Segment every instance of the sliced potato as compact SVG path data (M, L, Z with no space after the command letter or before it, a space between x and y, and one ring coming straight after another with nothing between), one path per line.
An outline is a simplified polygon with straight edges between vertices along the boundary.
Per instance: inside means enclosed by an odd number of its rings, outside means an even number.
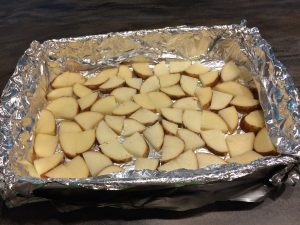
M94 176L95 176L102 170L108 166L112 165L112 161L105 155L99 152L92 151L88 151L88 152L83 153L83 157L89 170L91 175Z
M94 77L89 78L89 79L83 84L89 88L93 89L97 89L99 86L105 82L110 78L116 76L118 72L118 68L108 68L110 69L105 69L100 72L97 72Z
M154 69L154 73L157 77L158 76L169 74L169 69L168 64L165 63L165 61L163 61L159 62L159 63L155 65Z
M48 110L45 109L41 111L39 118L36 123L35 127L35 131L36 133L40 133L52 135L55 135L56 131L56 127L55 118L52 112Z
M121 88L114 89L110 94L115 97L116 101L120 103L127 102L125 101L130 101L136 93L137 92L136 89L125 87L119 87Z
M153 103L147 93L143 93L141 94L137 94L133 96L133 100L139 105L144 108L150 110L155 110L156 108L155 104Z
M80 132L82 131L81 127L76 123L77 122L64 120L60 123L60 127L59 131L60 133L73 132Z
M216 154L220 155L224 155L228 152L228 148L226 144L225 137L224 133L223 133L219 130L206 130L208 131L203 131L202 130L201 135L209 150Z
M140 93L146 93L155 91L159 90L160 86L159 80L156 76L152 76L148 78L142 83L140 90Z
M132 72L127 65L120 65L119 68L117 75L119 77L124 79L128 78L131 78L133 74L132 73Z
M163 119L162 122L162 126L165 132L165 133L173 135L176 135L177 134L178 126L176 123L173 123Z
M213 93L210 108L212 110L219 110L223 109L228 106L233 97L233 95L217 91L214 90Z
M197 153L196 156L197 156L198 164L199 168L203 168L208 166L211 165L215 165L226 164L226 161L217 156L216 156L212 154L206 153Z
M155 106L157 111L160 111L161 107L162 108L170 107L172 104L173 103L169 96L168 97L165 93L159 92L149 92L148 95L150 99L153 103Z
M46 109L52 112L55 117L55 118L62 119L72 119L77 115L78 111L78 105L76 99L72 97L63 97L56 99L47 105Z
M160 83L160 87L162 87L162 88L171 86L175 85L179 82L180 78L180 74L178 73L176 74L170 74L160 75L158 78Z
M182 74L180 81L181 88L182 88L184 92L190 96L194 96L195 95L195 91L198 83L198 79L183 75Z
M232 163L247 164L258 159L262 158L262 155L259 154L253 151L248 151L244 153L233 157L226 160L228 163Z
M59 137L46 134L38 134L35 136L34 145L34 150L36 154L37 157L47 157L53 155L57 147L58 143L58 138Z
M215 70L205 73L199 75L199 78L201 82L204 87L214 87L219 81L219 72L216 70Z
M98 125L96 131L96 137L99 144L102 144L111 140L117 138L117 134L107 125L105 121L101 121Z
M123 172L124 170L124 169L118 166L114 165L110 166L109 166L100 171L100 172L97 176L105 175L113 173Z
M215 90L226 93L230 94L234 96L244 96L249 98L253 98L253 95L249 88L246 87L234 81L228 81L219 84L214 87Z
M51 101L52 100L54 100L61 97L72 97L73 93L72 87L65 87L61 88L55 89L51 91L47 94L47 99Z
M276 149L271 140L268 133L267 129L264 126L258 133L255 138L254 144L254 148L256 152L260 153L262 155L272 155L276 153Z
M95 128L98 123L103 119L103 115L101 113L88 111L87 112L83 112L78 114L74 117L74 120L84 129L82 130L87 130Z
M159 122L158 122L153 125L145 129L144 133L143 131L144 136L147 140L155 149L155 150L159 151L163 143L164 136L164 132L162 127Z
M40 176L37 172L33 164L27 160L23 159L17 161L19 162L17 163L21 164L28 173L29 176L37 178L40 178Z
M135 161L135 170L142 170L147 169L152 170L156 170L156 168L157 168L159 164L159 160L158 159L148 158L137 158Z
M255 133L259 131L259 130L265 126L264 117L263 111L261 110L257 110L253 111L243 118L241 122L241 128L246 132L255 132Z
M194 77L198 77L200 73L201 74L206 73L210 70L210 68L198 62L195 63L190 66L190 67L185 70L185 72L189 75Z
M51 84L53 88L71 87L75 84L78 83L83 83L85 82L85 78L79 73L69 72L64 72L55 78Z
M186 151L190 150L194 150L198 148L203 147L205 144L201 137L195 133L187 129L178 129L178 133L177 131L179 138L180 138L184 141L185 145L184 150Z
M140 90L142 83L142 79L140 78L125 78L125 81L127 85L128 86L135 89Z
M140 107L139 105L132 101L128 101L123 103L122 103L115 108L112 112L113 115L117 115L121 116L125 115L129 115L138 110Z
M258 108L259 106L259 101L255 99L243 96L236 96L231 100L230 104L236 107L237 110L243 112L249 112L254 110Z
M171 61L169 64L169 72L172 73L178 73L182 72L186 70L190 67L191 63L190 61Z
M85 96L89 95L93 93L92 90L79 83L76 83L73 87L73 89L72 87L74 93L77 97L81 98Z
M230 135L226 137L226 141L228 148L230 156L233 157L240 155L246 152L254 150L253 149L255 136L253 132L251 132L249 133Z
M147 128L144 125L137 121L133 119L125 119L124 122L123 128L122 135L127 136L134 134L136 132L141 132L145 130Z
M173 108L177 108L185 110L197 110L198 108L198 103L197 98L193 97L184 97L186 98L182 98L176 101L172 106Z
M96 101L98 98L98 94L99 93L96 92L92 93L77 100L77 101L79 105L81 110L83 111L90 108Z
M122 78L117 76L114 76L110 78L105 82L101 85L100 84L99 89L103 92L109 92L116 88L123 86L123 85L125 82L126 81Z
M238 114L234 106L232 106L221 110L218 112L219 116L223 119L228 126L229 132L232 133L237 129L238 125Z
M163 92L172 98L177 99L185 96L185 93L179 85L174 85L172 86L166 87L159 89Z
M194 152L192 151L186 151L180 155L175 159L168 162L159 167L158 168L159 171L170 171L178 169L189 169L194 170L198 169L198 163L197 158Z
M132 67L136 75L144 79L145 79L153 75L153 73L152 68L151 70L148 63L134 63L133 62Z
M103 153L113 161L116 162L127 162L131 160L132 156L126 150L116 139L113 139L109 141L100 145L100 147Z
M198 99L200 103L201 108L204 109L208 108L211 102L212 98L212 91L211 87L203 87L205 88L200 88L196 89L195 93L198 98Z
M106 115L105 117L105 121L110 128L117 133L120 134L123 128L123 125L125 117L123 116L118 116Z
M162 147L162 154L161 161L163 162L167 162L175 158L183 152L184 148L184 142L179 138L175 136L167 135L165 135Z
M183 110L179 108L162 108L161 111L162 116L168 120L175 123L181 124L182 122L182 120Z
M72 174L70 178L87 178L89 175L89 170L87 165L83 158L80 156L76 156L76 157L69 161L65 164L66 167L71 173Z
M132 135L128 137L126 137L124 143L123 141L123 145L127 151L131 154L136 157L147 157L148 155L149 150L148 146L143 137L140 133L137 132Z
M202 113L201 129L204 130L220 130L225 133L228 132L228 128L227 125L221 117L215 113L211 112L212 111L203 110Z
M190 110L185 110L182 118L184 126L190 130L194 132L199 133L201 131L202 113L200 111Z
M39 177L40 176L44 174L52 169L62 162L64 159L64 154L62 153L57 153L47 157L41 158L34 160L34 162L33 163L37 173L38 173Z
M130 116L129 118L134 119L139 122L145 125L151 125L155 123L158 119L158 115L154 113L153 112L143 108L141 108Z
M72 174L65 165L61 164L47 172L44 176L50 178L71 178L72 176Z
M233 61L228 61L223 67L221 73L221 78L223 82L230 81L238 79L241 73L240 69L236 65Z
M92 111L98 112L104 114L111 114L113 111L118 105L114 96L107 96L98 100L92 105L91 110Z

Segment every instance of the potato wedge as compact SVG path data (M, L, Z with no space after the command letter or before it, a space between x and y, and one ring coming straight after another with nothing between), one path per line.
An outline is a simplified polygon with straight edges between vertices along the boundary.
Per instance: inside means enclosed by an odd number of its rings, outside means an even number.
M77 100L78 104L79 105L81 110L83 111L88 109L97 101L98 97L99 97L97 92L94 92Z
M135 162L135 170L142 170L147 169L152 170L156 170L159 164L159 160L158 159L148 158L137 158Z
M183 110L179 108L162 108L161 111L162 116L168 120L175 123L181 124L182 122L182 120Z
M132 155L136 157L144 158L148 156L149 149L148 146L143 137L140 133L137 132L132 135L128 137L126 137L123 143L124 148Z
M148 63L134 63L133 62L132 67L136 75L144 79L145 79L153 75L153 73L152 68L151 70Z
M150 99L153 103L155 105L156 111L160 111L161 107L162 108L170 107L173 103L169 96L164 93L160 92L149 92L148 95Z
M169 64L169 72L172 73L178 73L182 72L186 70L190 67L191 63L190 61L171 61Z
M195 96L195 91L198 84L198 79L191 77L183 75L182 75L180 80L180 84L182 89L187 95L191 96Z
M104 114L111 114L113 111L118 105L114 96L106 96L96 101L91 107L91 111L98 112Z
M233 97L233 95L217 91L213 90L212 98L210 108L212 110L219 110L223 109L228 106L231 101Z
M104 119L105 119L105 121L110 128L115 132L119 134L120 134L123 128L124 121L125 117L123 116L118 116L106 115Z
M188 67L185 71L185 73L189 75L194 77L198 77L200 73L201 74L206 73L210 70L210 68L198 62L197 62L193 64Z
M205 143L199 135L187 129L185 129L181 128L183 129L178 129L178 131L177 133L179 138L183 140L185 144L184 150L186 151L190 150L194 150L198 148L202 147L206 144Z
M47 99L50 101L57 99L61 97L72 97L73 93L73 91L72 87L64 87L62 88L54 89L47 94Z
M56 127L55 118L52 112L48 110L45 109L41 111L39 118L36 123L35 127L35 131L36 133L40 133L52 135L55 135L56 131Z
M129 101L122 103L115 108L112 112L113 115L123 116L132 114L133 113L139 109L140 107L139 105L132 101Z
M200 111L190 110L184 110L183 117L182 116L183 124L187 129L188 129L194 132L199 133L200 133L201 130L202 114Z
M246 132L254 132L256 133L265 126L264 117L263 111L261 110L256 110L254 111L253 111L244 117L243 118L241 121L241 128Z
M63 97L56 99L47 105L46 109L52 112L56 119L72 119L77 115L79 107L78 108L78 104L75 98L71 97Z
M152 102L148 94L147 93L143 93L141 94L137 94L133 96L133 99L135 103L136 103L142 107L149 110L154 111L156 108L155 104Z
M232 133L237 129L238 125L238 114L234 106L232 106L227 108L226 108L219 111L218 113L220 117L224 120L228 127L229 132Z
M95 73L95 76L88 79L84 84L84 86L85 86L92 89L96 89L102 84L108 80L110 78L116 76L118 72L118 68L107 68L109 69L105 69L100 72Z
M127 162L131 160L132 156L132 155L128 153L124 147L115 139L113 139L109 141L100 145L100 147L103 153L113 161L116 162Z
M159 90L160 86L159 80L156 76L152 76L148 78L142 83L140 90L140 93L146 93L155 91Z
M120 65L119 68L117 75L119 77L124 79L125 80L127 78L131 78L133 74L132 72L127 65Z
M101 113L88 111L87 112L83 112L78 114L74 117L74 119L80 126L84 130L94 129L103 118L104 117Z
M118 166L114 165L110 166L109 166L100 171L98 175L97 176L105 175L113 173L123 172L124 170L124 169Z
M142 83L142 79L140 78L125 78L125 83L126 81L127 86L135 89L140 90Z
M38 173L39 177L40 176L44 174L52 169L62 162L63 162L64 158L64 154L62 153L57 153L47 157L41 158L34 160L34 162L33 163L37 173Z
M110 92L115 89L124 85L125 81L124 79L116 76L114 76L110 78L105 82L101 85L100 84L99 89L103 92Z
M195 92L196 95L200 103L201 108L203 109L207 109L210 105L212 98L212 91L211 87L206 87L202 88L197 88Z
M207 148L212 152L218 155L226 155L227 151L228 153L228 148L226 144L225 138L225 134L221 132L223 131L218 130L206 130L208 131L203 131L202 130L201 135L203 139L206 144Z
M159 122L158 122L153 125L145 129L143 133L145 138L146 138L149 143L154 147L156 151L159 151L163 143L164 137L164 132L162 127Z
M182 98L176 101L172 106L173 108L177 108L185 110L197 110L198 108L198 103L197 98L193 97L184 97L186 98Z
M204 110L203 109L202 114L201 129L204 130L220 130L225 133L229 130L228 129L227 125L221 117L217 114L210 111Z
M170 171L180 169L187 169L194 170L198 169L198 163L197 158L194 152L192 151L186 151L180 155L175 159L168 162L159 167L158 168L159 171Z
M123 87L119 87L121 88L114 89L110 94L115 97L116 101L120 103L121 103L132 100L132 99L135 95L137 91L137 90L133 88Z
M230 103L233 107L234 105L236 109L241 112L250 112L254 110L258 109L259 105L259 101L255 99L246 97L244 96L235 96L231 101Z
M55 78L51 84L52 87L55 88L72 87L74 84L79 83L83 83L85 82L85 78L79 73L69 72L64 72Z
M69 161L65 164L66 167L71 173L72 174L70 178L87 178L89 175L89 169L86 163L82 157L80 156L76 156L76 157Z
M183 152L184 148L184 142L179 138L175 136L167 135L165 135L162 147L162 153L161 162L167 162L175 158Z
M79 83L75 83L77 84L74 84L72 88L73 90L73 92L76 96L80 98L84 97L93 93L94 92L90 89Z
M253 149L255 136L253 132L251 132L249 133L230 135L226 137L226 141L228 148L230 156L233 157L243 154L246 152L254 150Z
M219 80L219 72L216 70L215 70L205 73L199 75L199 78L201 82L204 87L213 87L218 84Z
M165 63L165 61L163 61L159 62L159 63L155 65L154 69L154 73L157 77L158 76L169 74L169 68L168 64Z
M221 78L223 82L230 81L232 81L238 79L241 73L240 69L239 68L233 61L228 61L223 67L221 73Z
M34 150L36 154L37 157L48 157L54 154L58 144L58 138L59 137L46 134L38 134L35 136L34 145Z
M117 138L117 134L107 125L105 121L101 121L98 125L96 131L96 137L99 144L102 144L107 142L113 139L115 139Z
M82 130L80 126L75 122L73 121L63 120L62 122L61 120L59 132L60 133L77 132L81 132Z
M229 163L233 163L246 164L251 163L251 162L256 160L262 158L262 155L259 154L251 150L252 151L248 151L244 153L233 157L226 160Z
M178 126L176 123L173 123L163 119L162 122L162 126L166 134L176 135L177 134Z
M215 155L207 153L197 153L196 156L197 156L198 164L199 168L203 168L208 166L211 165L217 165L226 164L226 161L219 157Z
M112 165L112 161L105 155L99 152L92 151L88 151L88 152L83 153L83 157L88 168L92 176L96 176L99 172L108 166Z
M129 118L133 119L145 125L151 125L155 123L158 119L159 118L157 114L153 113L153 112L143 108L141 108L131 115Z
M133 119L125 119L124 122L122 133L123 136L128 136L133 134L137 132L143 132L146 128L143 124Z
M175 85L179 82L180 78L181 77L179 73L175 74L169 74L161 75L158 77L160 85L161 88L162 86L162 88L171 86Z
M252 93L249 88L246 87L234 81L229 81L218 84L213 88L217 91L218 91L230 94L234 96L244 96L249 98L253 98L254 97Z
M276 154L276 149L271 140L268 133L266 128L264 127L258 132L255 138L254 145L254 150L260 154L263 155L272 155Z

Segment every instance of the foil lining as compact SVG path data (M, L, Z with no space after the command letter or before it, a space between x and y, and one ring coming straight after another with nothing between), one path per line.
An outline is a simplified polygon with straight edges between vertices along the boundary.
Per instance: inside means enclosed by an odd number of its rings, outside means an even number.
M33 196L33 191L44 187L56 187L72 188L77 187L96 190L118 190L161 187L180 187L192 184L200 185L230 181L250 175L260 170L282 165L284 169L269 178L273 185L280 185L286 178L289 172L288 180L293 184L299 180L299 170L294 169L299 162L300 150L299 95L290 75L284 66L275 57L269 44L261 36L257 28L247 28L244 21L239 25L230 25L207 27L202 26L196 27L182 26L151 30L142 30L55 40L51 40L41 43L33 41L18 62L15 70L2 93L0 108L0 119L1 123L0 134L0 194L10 207L38 200L40 199ZM220 68L225 61L232 60L252 72L244 74L243 81L249 80L248 85L255 85L249 81L254 80L258 89L267 127L271 138L278 150L280 156L268 156L247 165L230 164L226 165L216 165L193 171L183 169L169 172L145 170L141 171L128 170L122 173L84 179L39 179L28 176L22 166L18 163L20 159L30 157L32 146L32 131L38 113L46 103L45 94L49 88L49 84L54 77L64 71L79 71L85 76L92 76L97 69L116 65L122 62L135 61L152 61L156 62L165 59L180 59L199 60L212 68Z

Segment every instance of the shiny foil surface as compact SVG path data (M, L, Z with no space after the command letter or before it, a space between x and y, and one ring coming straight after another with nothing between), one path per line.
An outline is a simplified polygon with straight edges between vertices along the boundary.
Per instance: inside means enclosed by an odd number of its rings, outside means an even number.
M99 190L123 190L145 188L163 188L182 187L194 184L201 185L218 183L220 187L227 181L232 181L265 169L281 166L279 171L267 178L272 185L280 185L283 181L293 184L299 180L299 174L297 170L300 154L299 95L290 75L282 63L276 59L269 44L261 36L257 28L248 28L243 20L240 25L230 25L207 27L202 26L196 27L182 26L151 30L143 30L52 40L41 43L33 41L18 62L15 71L6 86L1 97L0 112L0 194L9 206L16 206L22 204L42 200L33 195L33 191L47 187L56 188L77 188ZM122 165L126 171L121 173L83 179L42 179L30 177L19 161L29 155L32 149L33 129L38 113L46 105L45 95L53 78L65 71L79 71L86 77L93 76L94 72L103 68L116 65L122 62L145 61L154 62L178 59L197 60L213 68L220 69L225 62L233 60L240 66L247 68L251 73L244 72L241 81L251 87L257 86L265 118L266 125L272 140L280 154L276 156L268 156L246 165L233 164L221 165L215 165L193 171L182 169L170 172L145 170L141 171L132 171L132 164ZM259 195L249 197L241 197L240 201L255 201Z

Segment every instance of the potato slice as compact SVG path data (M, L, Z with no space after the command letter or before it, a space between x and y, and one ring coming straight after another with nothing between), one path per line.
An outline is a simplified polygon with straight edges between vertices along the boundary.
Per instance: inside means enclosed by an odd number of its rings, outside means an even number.
M67 156L72 158L76 156L78 154L80 154L87 151L92 147L94 143L96 138L95 135L95 130L88 130L80 132L61 133L59 134L59 138L60 144L63 150Z
M72 176L72 174L65 165L61 164L59 165L48 172L44 175L45 177L52 178L71 178Z
M226 160L228 163L232 163L247 164L258 159L262 158L262 155L259 154L253 151L248 151L240 155L236 156L233 157Z
M125 101L130 101L136 93L137 92L136 89L125 87L122 87L118 88L112 91L110 94L115 97L116 101L120 103L127 102Z
M165 135L162 147L162 153L161 162L167 162L175 158L183 152L184 148L184 142L179 138L175 136L167 135Z
M84 153L83 152L83 157L89 170L91 175L94 176L95 176L102 170L108 166L112 165L112 161L105 155L99 152L89 151Z
M211 165L215 165L226 164L226 161L217 156L216 156L212 154L206 153L197 153L196 156L197 156L198 164L199 168L203 168L208 166Z
M185 72L186 73L191 76L196 77L198 78L199 74L207 73L210 69L210 68L198 62L197 62L193 64L186 69Z
M56 127L55 118L52 112L49 111L44 109L44 110L41 111L39 118L36 123L35 127L35 131L36 133L40 133L52 135L55 135L56 131Z
M121 116L125 115L129 115L136 111L140 108L140 107L141 106L132 101L129 101L122 103L113 110L112 114Z
M194 132L199 133L201 130L202 113L200 111L190 110L185 110L182 117L184 126L190 130Z
M75 122L71 121L64 120L60 123L60 127L59 131L60 133L73 132L81 132L82 130L80 126Z
M157 168L159 164L159 160L158 159L148 158L137 158L135 161L135 170L142 170L147 169L152 170L156 170L156 168Z
M226 137L226 141L228 148L230 156L230 157L234 157L238 155L240 155L246 152L254 150L253 149L255 136L253 132L251 132L249 133L230 135Z
M237 129L238 123L238 114L234 106L232 106L227 108L226 108L219 111L218 113L220 117L224 120L228 127L230 133L232 133Z
M181 124L182 122L182 120L183 110L179 108L162 108L161 111L162 116L168 120L175 123Z
M170 107L173 103L169 96L164 93L160 92L151 92L147 94L152 102L153 102L155 106L157 111L160 111L161 107L162 108Z
M225 133L228 132L228 128L227 125L221 117L215 113L211 112L212 111L203 110L202 113L201 129L204 130L220 130Z
M134 63L133 62L132 67L136 75L144 79L145 79L153 75L153 73L152 68L151 70L148 63Z
M201 135L203 139L206 144L207 148L214 153L220 155L224 155L228 152L228 148L226 144L225 138L225 134L223 133L219 130L209 130L207 131L203 131L202 130Z
M152 76L148 78L142 83L140 90L140 93L146 93L155 91L159 90L160 87L159 80L156 76Z
M219 84L214 87L215 90L226 93L230 94L234 96L244 96L249 98L253 98L253 95L249 88L246 87L234 81L228 81Z
M133 74L132 72L127 65L120 65L119 68L117 75L119 77L124 79L129 78L131 78Z
M155 123L158 119L158 115L154 113L153 112L143 108L141 108L130 116L129 118L134 119L139 122L145 125L151 125Z
M259 101L255 99L243 96L236 96L231 100L230 104L236 107L237 110L243 112L249 112L254 110L258 108L259 106Z
M47 100L50 100L51 101L61 97L72 97L73 93L72 87L65 87L61 88L55 89L51 91L47 94Z
M170 171L178 169L189 169L194 170L198 169L198 163L197 158L194 152L192 151L186 151L180 155L175 159L168 162L159 167L158 168L159 171Z
M276 154L276 150L275 147L272 142L269 136L267 129L264 126L258 133L255 138L254 144L254 148L256 152L260 153L262 155L272 155Z
M110 78L117 75L118 71L118 68L111 68L107 69L102 70L104 71L98 72L96 73L94 77L89 78L89 79L83 84L89 88L93 89L97 89L99 86L105 82Z
M56 99L47 105L46 109L50 111L54 114L55 118L62 119L72 119L77 115L78 111L78 105L76 99L72 97L63 97Z
M125 81L127 85L128 86L135 89L140 90L142 83L142 79L140 78L125 78Z
M120 134L123 128L123 125L125 117L123 116L118 116L106 115L105 117L105 121L110 128L117 133Z
M198 83L198 79L183 75L182 74L180 81L181 88L182 88L184 92L190 96L195 96L195 91Z
M100 145L100 147L103 153L108 157L115 162L127 162L131 160L132 156L126 150L116 139L112 139L112 140Z
M172 98L177 99L185 96L185 93L179 85L174 85L172 86L166 87L159 89L163 92Z
M217 91L212 91L213 94L212 97L210 108L212 110L219 110L223 109L228 106L233 97L233 95Z
M169 74L161 75L158 77L160 85L161 88L162 86L162 88L171 86L175 85L179 82L180 78L180 74L178 73L176 74Z
M38 158L39 157L47 157L53 155L57 147L58 143L58 138L59 137L46 134L38 134L35 136L34 145L34 150Z
M65 166L71 173L72 174L70 178L87 178L89 175L89 170L87 165L83 158L80 156L76 156L76 157L66 163Z
M154 147L156 151L159 151L163 143L164 137L164 132L162 127L158 122L153 125L145 129L144 133L143 131L144 136L150 144Z
M208 108L211 102L212 98L212 91L211 87L203 87L205 88L200 88L196 89L195 93L198 98L198 99L200 103L201 108L204 109Z
M177 134L178 126L176 123L173 123L163 119L162 122L162 126L165 132L165 133L173 135L176 135Z
M133 100L139 105L144 108L150 110L154 110L156 109L155 105L151 100L147 93L143 93L141 94L137 94L133 96Z
M238 79L241 73L240 69L239 69L233 61L228 61L223 67L221 73L221 78L223 82L230 81Z
M74 88L72 88L75 95L80 98L84 97L93 93L94 92L90 89L79 83L77 83L72 87Z
M185 110L197 110L198 108L198 103L197 98L193 97L184 97L186 98L182 98L176 101L172 106L173 108L177 108Z
M199 78L201 82L204 87L214 87L219 81L219 72L216 70L215 70L202 74L199 75Z
M53 88L59 88L68 87L72 87L74 84L79 83L83 83L85 82L85 78L79 73L67 72L65 72L55 78L51 84Z
M141 132L145 130L147 128L144 125L137 121L133 119L125 119L124 122L123 128L122 135L127 136L134 134L136 132Z
M261 110L255 110L257 111L253 111L243 118L241 122L241 128L246 132L255 132L255 133L259 131L259 130L265 126L264 117L263 111Z
M99 93L95 92L83 97L77 100L77 101L79 105L81 110L83 111L90 108L96 101L98 98L98 94Z
M100 171L100 172L97 176L105 175L113 173L123 172L124 170L124 169L118 166L114 165L110 166L109 166Z
M159 63L155 65L154 69L154 73L157 77L158 76L169 74L169 69L168 64L165 63L165 61L163 61L159 62Z
M74 117L74 120L84 129L82 130L87 130L95 128L98 123L103 119L103 115L101 113L88 111L87 112L83 112L78 114Z
M40 178L40 176L37 172L33 164L27 160L23 159L17 161L19 162L17 163L21 164L28 173L29 176L37 178Z
M106 82L99 86L99 89L103 92L108 92L112 91L112 90L117 88L123 86L123 85L125 82L126 81L122 78L116 76L112 76L114 77L109 78Z
M96 137L99 144L102 144L111 140L117 138L117 134L107 125L105 121L101 121L98 125L96 131Z
M64 159L64 154L62 153L57 153L47 157L41 158L34 160L34 162L33 163L37 173L38 173L39 177L40 176L44 174L52 169L62 162Z
M190 61L171 61L169 64L169 72L172 73L178 73L182 72L186 70L190 67L191 63Z
M148 146L143 137L140 133L137 132L132 135L128 137L126 137L124 143L123 141L123 145L127 151L131 154L136 157L147 157L148 155L149 150Z
M106 96L108 97L104 97L98 100L92 105L91 110L92 111L98 112L104 114L111 114L113 111L118 105L114 96Z
M201 137L195 133L187 129L179 129L177 133L179 137L180 138L184 141L185 145L184 150L186 151L190 150L194 150L198 148L203 147L205 144Z

